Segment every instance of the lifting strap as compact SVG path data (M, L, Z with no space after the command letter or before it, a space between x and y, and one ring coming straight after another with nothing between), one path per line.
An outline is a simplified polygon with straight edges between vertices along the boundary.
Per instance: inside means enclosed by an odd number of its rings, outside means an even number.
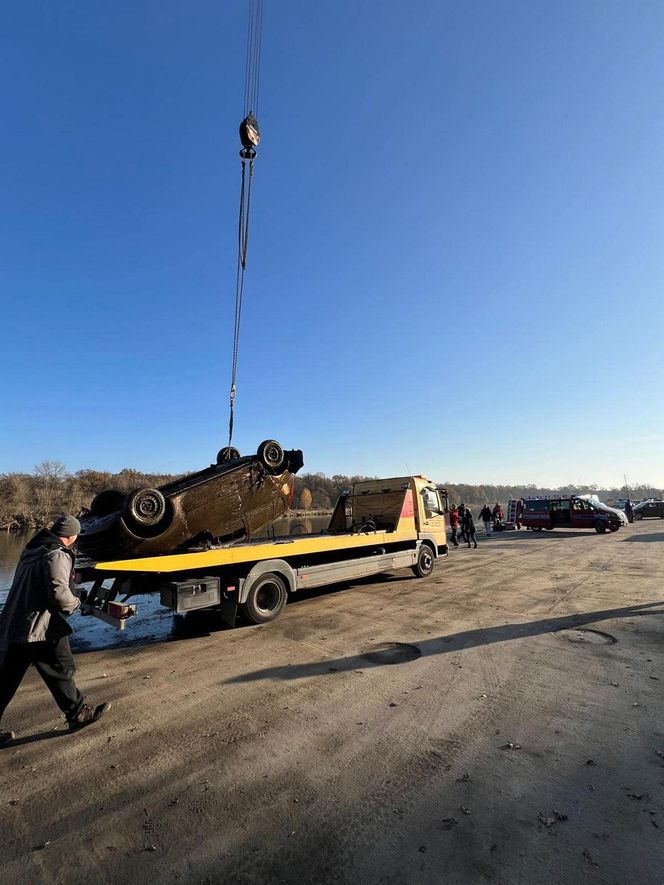
M231 447L234 425L234 403L235 399L242 305L244 290L244 281L249 239L249 229L251 202L251 194L256 148L260 140L260 131L255 114L258 108L261 51L262 31L262 0L249 0L250 7L247 40L247 51L245 77L244 110L245 116L240 125L239 131L242 148L240 152L241 162L241 187L238 226L238 246L231 381L229 399L229 426L228 447Z

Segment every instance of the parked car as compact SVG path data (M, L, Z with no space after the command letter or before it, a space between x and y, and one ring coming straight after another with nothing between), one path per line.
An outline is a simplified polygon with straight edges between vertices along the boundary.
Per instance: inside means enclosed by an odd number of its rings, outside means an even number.
M556 528L586 528L593 529L599 534L609 531L614 532L627 522L625 514L604 505L596 496L558 495L524 497L522 524L533 531L552 530Z
M640 520L646 518L655 517L664 518L664 501L654 499L642 502L633 508L633 515L635 520Z
M103 491L94 498L89 509L79 514L82 529L77 543L80 557L97 561L169 553L185 549L203 539L226 541L250 537L252 533L282 515L290 505L294 490L294 475L304 464L301 450L284 450L276 440L266 440L259 446L256 454L242 457L237 449L225 447L219 451L216 464L157 488L140 488L127 493L112 489Z

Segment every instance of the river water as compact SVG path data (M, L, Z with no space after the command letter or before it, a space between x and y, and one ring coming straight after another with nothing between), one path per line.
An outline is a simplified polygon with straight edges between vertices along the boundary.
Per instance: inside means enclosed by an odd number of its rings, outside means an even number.
M172 611L161 606L158 595L152 594L131 599L137 606L137 616L129 621L125 630L121 631L93 617L82 617L77 613L73 615L70 622L75 632L71 639L72 648L77 651L130 646L164 641L198 635L207 635L223 627L216 623L214 613L208 612L193 612L187 616L174 615ZM4 604L21 552L33 533L14 533L0 532L0 610ZM329 516L290 517L281 518L254 537L292 536L320 532L329 524Z

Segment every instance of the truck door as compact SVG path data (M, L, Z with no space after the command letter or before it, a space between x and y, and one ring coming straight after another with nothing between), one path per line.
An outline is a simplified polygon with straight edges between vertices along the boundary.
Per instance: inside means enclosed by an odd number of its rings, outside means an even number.
M420 492L422 504L421 510L422 516L420 531L431 534L435 536L439 545L446 543L446 531L443 502L441 500L438 490L431 487L423 487Z

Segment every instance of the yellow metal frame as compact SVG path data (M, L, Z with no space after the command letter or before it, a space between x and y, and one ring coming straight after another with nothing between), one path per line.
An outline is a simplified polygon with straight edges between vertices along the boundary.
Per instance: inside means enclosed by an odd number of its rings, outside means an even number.
M153 573L164 573L203 569L249 562L311 554L379 546L417 540L414 518L401 518L397 531L380 531L367 534L319 535L296 538L285 538L264 543L246 543L205 551L96 563L94 570L102 572Z

